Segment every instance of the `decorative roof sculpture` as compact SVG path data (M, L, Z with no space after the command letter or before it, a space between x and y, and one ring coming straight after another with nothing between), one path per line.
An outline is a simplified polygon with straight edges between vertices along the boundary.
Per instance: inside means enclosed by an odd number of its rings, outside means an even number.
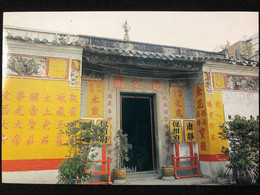
M124 25L122 26L125 32L124 39L122 40L129 41L130 41L129 35L128 32L131 28L130 27L127 23L127 20L126 20Z

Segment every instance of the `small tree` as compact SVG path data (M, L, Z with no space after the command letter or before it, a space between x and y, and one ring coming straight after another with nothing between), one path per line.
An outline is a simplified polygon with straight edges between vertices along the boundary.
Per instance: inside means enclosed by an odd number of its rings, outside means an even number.
M127 136L128 136L125 132L124 134L122 129L119 129L116 134L115 139L114 137L115 143L115 148L114 148L116 151L116 161L115 159L116 165L116 169L121 169L125 167L125 164L128 160L129 162L128 151L128 140Z
M240 172L242 172L244 176L249 175L251 179L250 182L253 183L259 176L259 120L252 118L249 120L242 118L237 114L234 119L234 120L226 122L226 125L223 124L221 127L223 132L220 132L220 138L225 139L229 141L229 148L222 146L222 152L228 156L229 160L228 168L226 172L226 176L228 181L232 183L241 183L239 179L239 174L237 170L244 170ZM232 169L233 173L231 176L227 173Z
M100 142L104 142L106 138L106 134L105 133L108 126L104 123L99 124L101 125L96 125L91 122L87 122L76 120L71 122L67 123L65 131L61 130L59 131L69 137L68 138L68 142L63 144L64 145L68 146L68 155L65 156L68 158L59 165L59 172L58 179L64 183L71 183L75 181L81 180L81 182L86 181L90 181L92 174L90 170L87 174L85 171L86 167L89 170L94 163L93 160L97 156L98 152L95 152L96 147L101 146Z

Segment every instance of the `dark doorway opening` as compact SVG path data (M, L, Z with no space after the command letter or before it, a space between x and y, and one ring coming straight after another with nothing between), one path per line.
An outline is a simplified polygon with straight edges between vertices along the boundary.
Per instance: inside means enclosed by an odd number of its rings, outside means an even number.
M137 171L150 171L155 170L155 153L154 146L153 109L152 104L153 106L153 101L152 96L137 96L121 95L121 127L126 134L127 132L128 136L129 152L128 152L130 159L126 166L131 169Z

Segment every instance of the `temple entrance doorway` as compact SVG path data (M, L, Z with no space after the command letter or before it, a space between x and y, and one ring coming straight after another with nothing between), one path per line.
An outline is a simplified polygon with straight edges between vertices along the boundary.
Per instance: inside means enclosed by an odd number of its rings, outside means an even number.
M121 94L121 127L123 130L123 132L128 134L128 148L129 152L128 152L130 159L127 165L128 171L134 171L138 172L145 171L151 171L155 170L155 147L153 115L153 96L130 94L132 95L125 95Z

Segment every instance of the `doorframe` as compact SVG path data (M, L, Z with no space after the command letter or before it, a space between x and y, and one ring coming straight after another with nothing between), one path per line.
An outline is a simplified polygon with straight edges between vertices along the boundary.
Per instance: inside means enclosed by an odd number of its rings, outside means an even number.
M152 157L153 171L155 171L155 158L154 151L155 149L154 144L155 140L154 123L154 106L154 101L152 105L152 102L154 98L154 94L147 94L129 93L120 93L120 127L122 130L122 99L125 98L142 99L149 99L150 115L151 134L152 152Z

